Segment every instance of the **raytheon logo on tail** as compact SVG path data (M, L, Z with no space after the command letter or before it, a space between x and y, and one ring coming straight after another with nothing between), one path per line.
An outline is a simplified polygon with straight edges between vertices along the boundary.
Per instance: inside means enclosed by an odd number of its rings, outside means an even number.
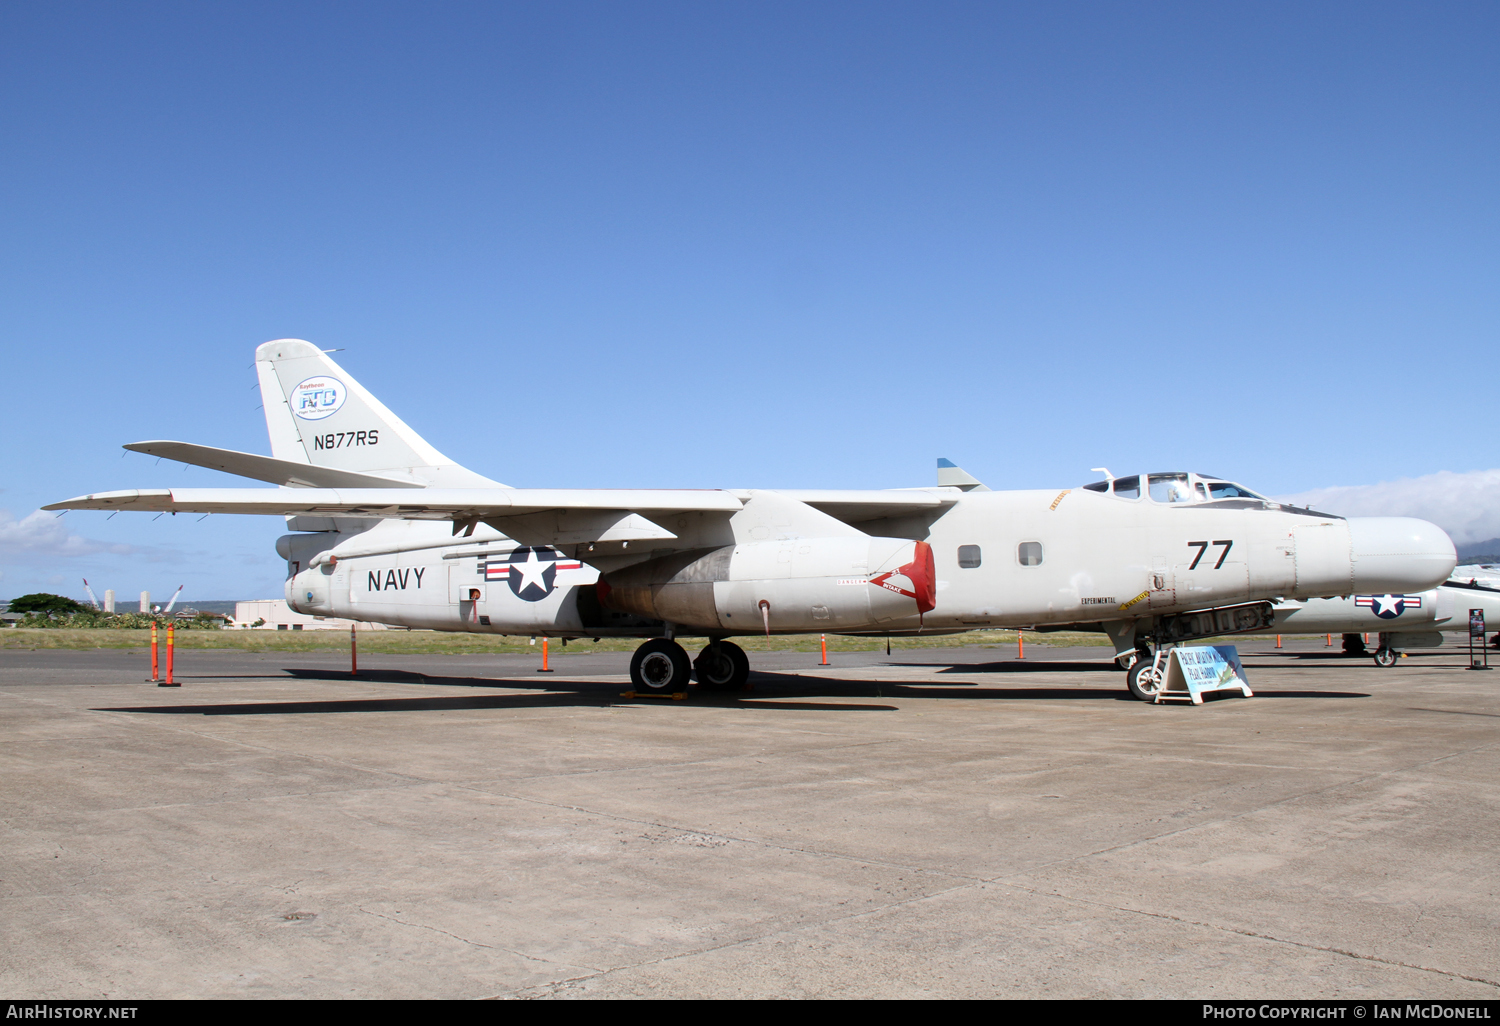
M296 416L304 420L322 420L339 411L347 397L347 390L344 384L335 377L324 375L305 379L293 388L289 403Z

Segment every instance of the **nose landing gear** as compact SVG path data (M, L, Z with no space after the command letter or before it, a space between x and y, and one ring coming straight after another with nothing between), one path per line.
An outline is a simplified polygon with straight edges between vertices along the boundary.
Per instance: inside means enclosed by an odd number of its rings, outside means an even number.
M1127 673L1127 688L1136 699L1150 703L1155 701L1156 697L1162 686L1164 673L1157 665L1157 659L1148 651L1138 652L1139 657L1130 666Z
M1378 636L1378 646L1373 655L1374 662L1378 667L1387 668L1395 665L1401 655L1392 646L1392 636L1386 632L1381 632Z

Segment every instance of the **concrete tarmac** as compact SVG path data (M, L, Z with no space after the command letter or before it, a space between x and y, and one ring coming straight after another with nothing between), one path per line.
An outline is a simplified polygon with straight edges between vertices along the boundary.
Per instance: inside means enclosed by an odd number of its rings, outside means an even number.
M1268 640L1241 643L1255 697L1156 707L1131 700L1105 649L978 648L839 655L832 669L799 652L754 657L753 691L670 700L625 699L627 655L565 651L544 677L529 656L371 657L356 681L341 661L309 654L183 652L177 690L142 683L148 665L138 652L0 652L0 991L12 998L335 997L832 997L1495 998L1500 995L1500 671L1470 672L1457 648L1414 655L1390 670L1331 654L1318 639L1275 651Z

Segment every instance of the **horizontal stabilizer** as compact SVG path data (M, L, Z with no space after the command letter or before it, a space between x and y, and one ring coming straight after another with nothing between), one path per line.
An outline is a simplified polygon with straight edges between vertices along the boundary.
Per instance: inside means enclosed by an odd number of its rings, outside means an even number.
M424 488L423 482L294 462L178 441L155 440L127 444L122 447L129 450L283 486L302 488Z

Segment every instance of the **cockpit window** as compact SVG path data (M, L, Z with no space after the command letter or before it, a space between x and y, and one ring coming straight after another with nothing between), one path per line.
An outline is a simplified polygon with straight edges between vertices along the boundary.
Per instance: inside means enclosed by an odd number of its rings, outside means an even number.
M1264 497L1234 483L1222 481L1208 481L1207 485L1212 499L1245 498L1259 500L1264 500Z
M1109 487L1109 481L1101 481L1084 485L1083 489L1098 492L1107 492Z
M1191 501L1191 493L1188 482L1188 475L1184 473L1163 473L1148 475L1148 487L1150 496L1153 501L1161 503L1183 503Z
M1138 476L1130 476L1115 479L1113 483L1114 494L1118 497L1132 499L1140 498L1140 481Z

